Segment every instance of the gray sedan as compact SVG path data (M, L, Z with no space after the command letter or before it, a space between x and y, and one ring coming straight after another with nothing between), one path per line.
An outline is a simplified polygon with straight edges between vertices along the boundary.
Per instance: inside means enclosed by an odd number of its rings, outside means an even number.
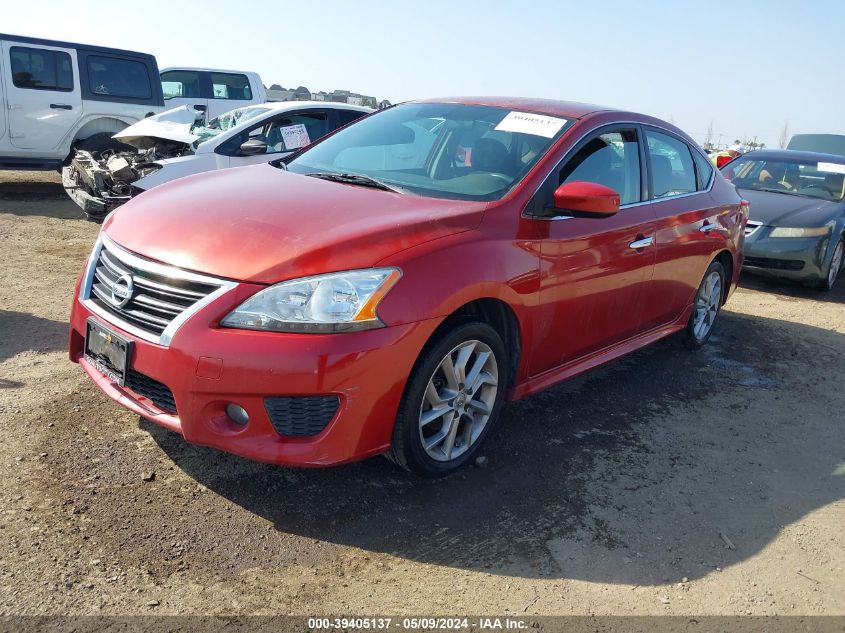
M760 150L743 155L724 165L721 170L724 176L733 182L742 196L750 202L750 218L746 227L743 268L756 273L798 280L824 290L831 290L842 268L845 224L845 156L788 150Z

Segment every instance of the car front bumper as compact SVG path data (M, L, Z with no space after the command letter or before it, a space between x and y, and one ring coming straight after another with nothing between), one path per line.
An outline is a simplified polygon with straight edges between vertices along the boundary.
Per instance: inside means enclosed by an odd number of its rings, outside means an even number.
M229 329L209 326L242 301L243 287L224 295L195 314L181 326L167 347L139 338L93 313L77 295L72 308L69 345L70 359L78 363L107 396L142 417L181 434L189 442L212 447L263 462L300 466L327 466L360 459L388 450L394 422L406 380L423 346L438 325L438 319L359 332L331 334L290 334ZM93 318L134 344L129 364L135 382L122 387L98 371L83 355L87 319ZM283 397L294 403L312 396L336 396L337 407L324 429L311 437L285 436L276 431L265 399ZM244 408L249 416L249 423L240 427L225 413L228 402ZM173 406L162 405L162 393L171 393ZM287 412L295 416L297 406Z
M745 237L743 270L766 275L786 278L802 281L812 281L824 279L832 256L831 233L823 236L794 238L769 237L773 227L761 226Z

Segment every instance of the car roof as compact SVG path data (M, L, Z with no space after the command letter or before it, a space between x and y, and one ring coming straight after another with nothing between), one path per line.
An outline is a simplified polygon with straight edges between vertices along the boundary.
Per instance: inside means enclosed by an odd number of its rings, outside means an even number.
M812 162L812 161L821 162L845 163L845 156L834 154L796 150L780 149L764 149L760 150L755 150L742 155L742 157L750 157L755 160L778 159L787 159Z
M155 58L152 54L108 47L56 40L0 33L0 40L9 41L13 43L19 43L66 48L124 56L153 59Z
M169 71L186 71L209 72L216 72L234 74L239 74L250 75L258 77L258 73L254 71L233 70L229 69L209 68L185 66L174 66L161 69L161 73Z
M465 97L452 97L448 98L415 100L414 103L455 103L496 107L536 113L565 118L580 118L592 113L604 111L617 111L616 109L593 104L537 98L507 97L496 97L469 96Z
M327 108L347 110L370 113L375 110L372 108L339 102L323 101L308 101L304 100L301 101L266 102L243 107L266 107L270 109L274 112L281 112L289 110L300 109Z

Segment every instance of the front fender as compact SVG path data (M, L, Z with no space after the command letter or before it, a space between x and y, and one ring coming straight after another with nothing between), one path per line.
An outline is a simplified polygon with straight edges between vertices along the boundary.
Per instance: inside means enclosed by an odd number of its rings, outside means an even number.
M377 266L398 266L404 275L378 307L378 316L387 326L416 322L434 318L444 319L469 303L481 299L497 299L506 304L517 318L522 350L532 350L533 335L531 315L539 300L540 279L539 260L539 242L508 239L482 238L480 231L474 230L445 237L425 243L381 260Z

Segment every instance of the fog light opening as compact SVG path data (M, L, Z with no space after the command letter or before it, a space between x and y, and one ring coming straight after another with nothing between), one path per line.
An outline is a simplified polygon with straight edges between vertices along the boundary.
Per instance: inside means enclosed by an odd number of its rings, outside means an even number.
M234 423L240 426L246 426L249 421L249 415L243 407L233 403L229 403L226 407L226 414Z

